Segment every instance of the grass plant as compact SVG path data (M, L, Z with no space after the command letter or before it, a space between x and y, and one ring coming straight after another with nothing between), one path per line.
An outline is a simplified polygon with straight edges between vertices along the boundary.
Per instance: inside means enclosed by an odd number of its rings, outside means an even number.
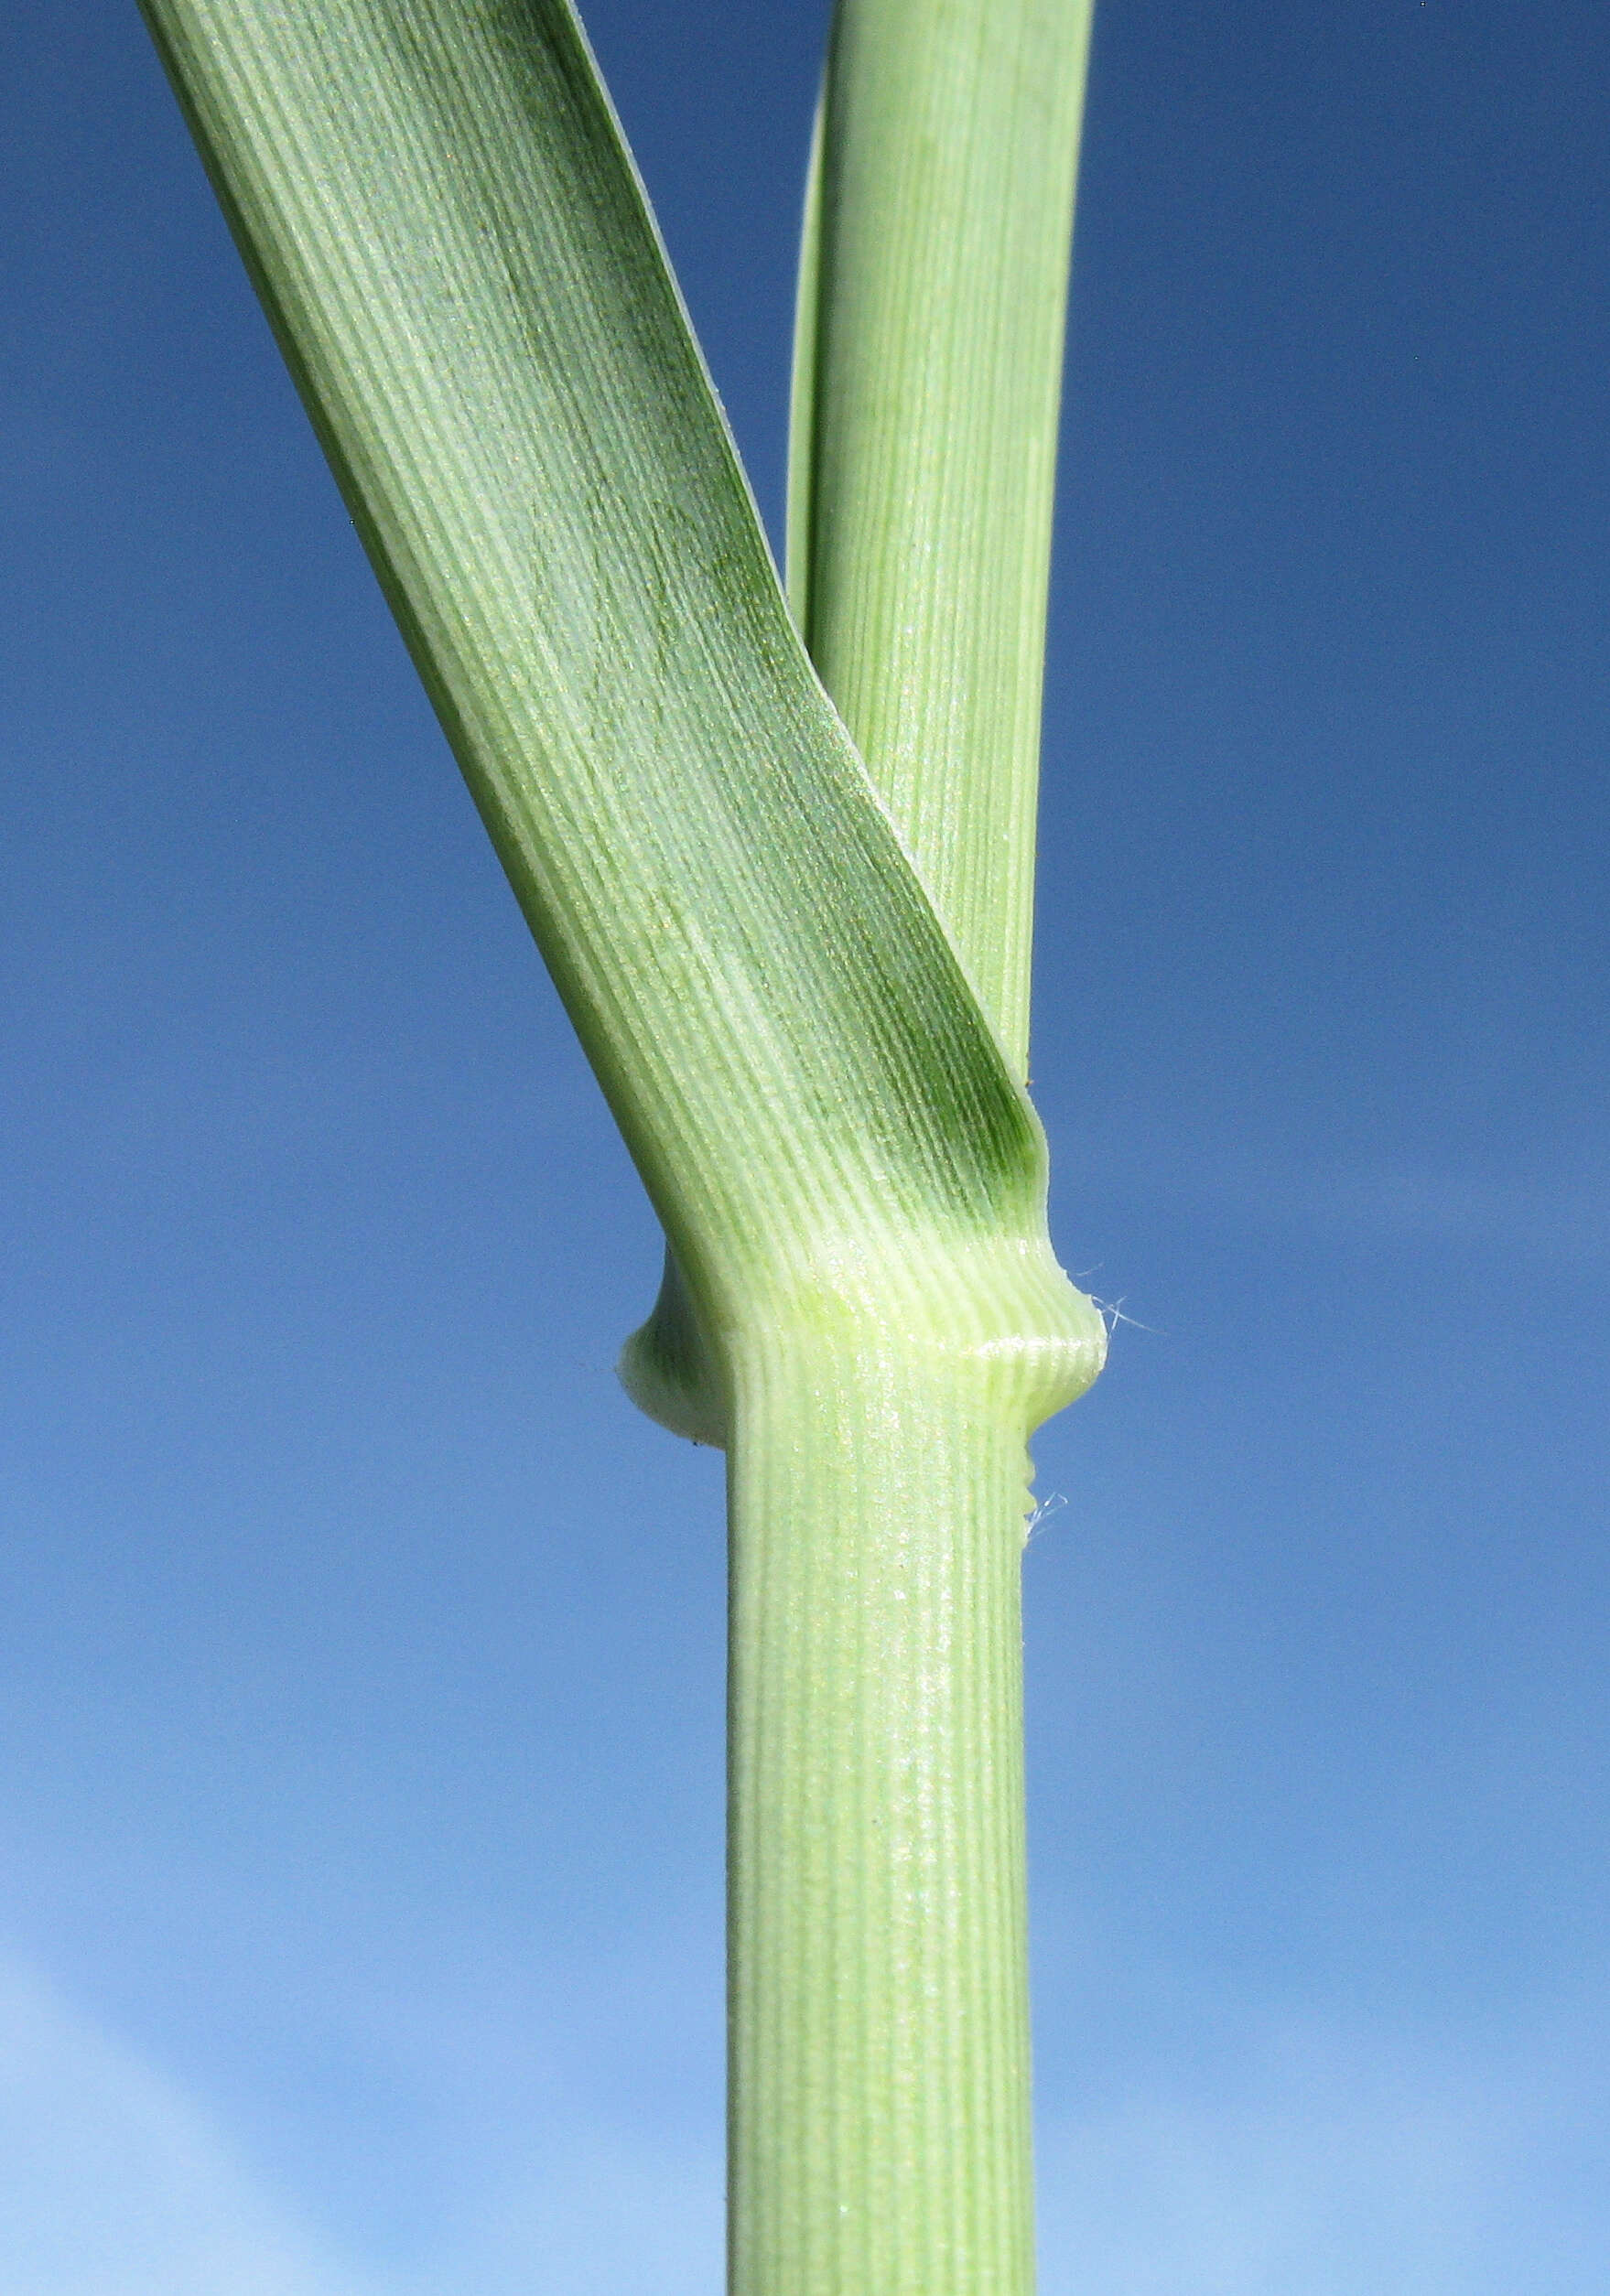
M1035 777L1064 300L1088 23L1086 0L840 0L811 156L794 360L786 598L624 140L566 0L144 0L147 17L246 261L454 751L664 1225L668 1255L659 1305L622 1357L627 1387L654 1417L729 1453L729 2284L738 2296L1025 2296L1032 2281L1019 1598L1031 1429L1089 1385L1104 1357L1102 1319L1056 1267L1045 1229L1045 1144L1026 1094Z

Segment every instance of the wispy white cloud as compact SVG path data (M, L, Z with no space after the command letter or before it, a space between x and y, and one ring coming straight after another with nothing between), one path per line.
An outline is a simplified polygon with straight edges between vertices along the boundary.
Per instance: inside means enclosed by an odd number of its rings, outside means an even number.
M1551 2296L1597 2296L1610 2244L1610 2196L1602 2094L1594 2108L1598 2046L1584 2037L1470 2062L1441 2061L1383 2040L1368 2043L1316 2030L1287 2030L1251 2047L1237 2072L1193 2096L1156 2087L1053 2128L1042 2141L1043 2296L1512 2296L1518 2288L1548 2288Z
M0 2296L378 2296L369 2282L327 2258L259 2191L207 2116L171 2082L60 1998L39 1978L11 1961L0 1960Z
M532 2127L527 2143L503 2143L502 2160L524 2154L524 2172L470 2188L459 2215L423 2252L383 2269L348 2256L263 2185L201 2101L70 2003L37 1973L0 1956L0 2296L709 2296L721 2285L721 2162L718 2155L673 2135L575 2125Z
M1362 2039L1312 2026L1258 2031L1193 2087L1157 2079L1050 2127L1042 2139L1043 2296L1507 2296L1533 2286L1556 2296L1599 2296L1610 2238L1610 2167L1604 2018L1595 2011L1514 2046L1441 2057L1388 2036ZM481 2185L424 2252L380 2268L347 2254L267 2190L201 2103L16 1964L0 1959L0 2296L712 2296L721 2284L721 2162L710 2144L676 2129L533 2127L523 2172Z

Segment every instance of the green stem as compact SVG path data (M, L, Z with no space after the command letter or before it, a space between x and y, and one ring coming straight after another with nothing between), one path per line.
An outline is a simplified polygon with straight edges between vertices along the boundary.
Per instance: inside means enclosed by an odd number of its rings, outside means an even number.
M736 1385L730 1460L729 1918L729 2194L731 2296L1026 2296L1033 2279L1024 1888L1019 1579L1028 1467L1010 1364L867 1342L839 1349L816 1335L745 1351Z

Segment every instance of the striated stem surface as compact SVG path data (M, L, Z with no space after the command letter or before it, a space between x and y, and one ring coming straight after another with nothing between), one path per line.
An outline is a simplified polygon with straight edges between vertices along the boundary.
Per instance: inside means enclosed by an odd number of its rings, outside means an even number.
M989 1363L924 1360L905 1350L830 1347L784 1338L746 1353L737 1383L730 1457L731 1653L729 1710L730 2290L739 2296L1027 2296L1033 2274L1024 1890L1020 1573L1028 1469L1020 1418Z

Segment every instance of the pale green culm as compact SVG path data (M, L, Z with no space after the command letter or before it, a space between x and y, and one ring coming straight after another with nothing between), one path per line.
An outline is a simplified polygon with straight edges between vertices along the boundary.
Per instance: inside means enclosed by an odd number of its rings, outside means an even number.
M832 33L806 204L790 461L789 609L617 121L567 0L146 0L146 16L237 239L450 743L665 1227L669 1256L660 1303L622 1359L628 1387L657 1418L729 1451L729 2287L737 2296L1028 2296L1033 2279L1023 1861L1019 1568L1032 1428L1090 1384L1106 1350L1102 1319L1057 1268L1045 1231L1045 1146L1024 1088L1041 668L1067 255L1088 27L1086 0L842 0Z

